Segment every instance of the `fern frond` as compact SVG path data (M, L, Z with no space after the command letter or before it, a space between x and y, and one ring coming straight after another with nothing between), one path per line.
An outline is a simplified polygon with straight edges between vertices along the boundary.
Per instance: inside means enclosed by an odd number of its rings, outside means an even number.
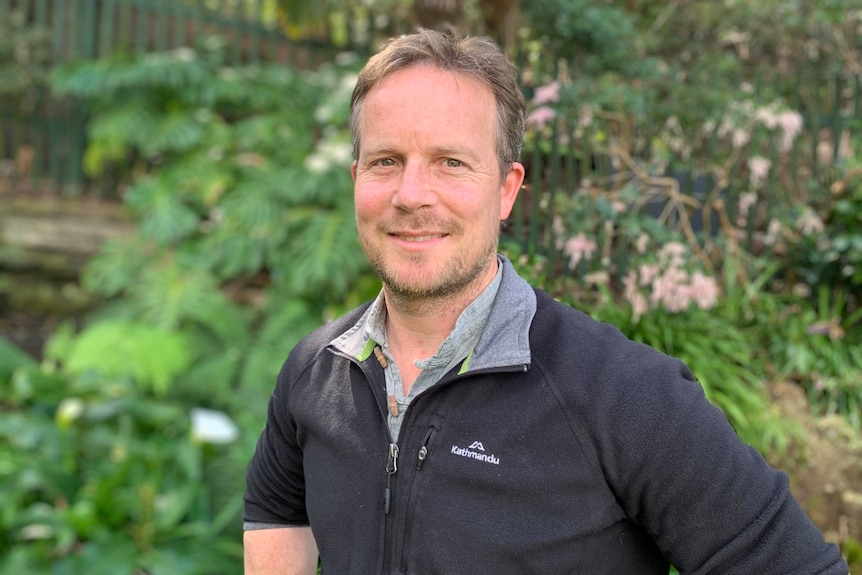
M315 210L296 223L298 227L294 240L285 248L285 259L281 261L280 269L285 275L284 279L285 285L293 294L307 295L324 293L335 299L346 296L353 282L369 268L356 235L352 206L348 204L333 210ZM297 215L291 211L291 216Z
M123 322L108 321L96 323L86 328L75 340L65 359L64 369L71 375L79 375L92 370L107 378L130 378L144 389L148 389L157 394L164 394L168 389L172 380L189 366L190 359L186 342L182 334L142 324Z
M137 142L140 148L147 157L153 157L159 154L169 152L183 152L203 143L206 130L199 119L185 110L174 110L158 116L154 122L142 131L142 135Z
M82 273L82 283L87 290L104 297L111 297L121 294L137 281L140 271L146 267L153 258L153 250L138 238L134 237L123 237L109 240L104 244L100 250L87 264Z
M131 187L126 202L141 218L140 233L144 238L152 240L161 245L165 245L190 236L197 228L200 216L166 186L167 182L154 178L148 178Z

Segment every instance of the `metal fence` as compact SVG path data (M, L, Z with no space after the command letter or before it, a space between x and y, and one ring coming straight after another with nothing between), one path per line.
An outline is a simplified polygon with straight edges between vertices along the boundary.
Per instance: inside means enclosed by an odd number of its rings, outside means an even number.
M554 198L562 195L597 193L606 197L633 185L646 192L656 184L674 188L666 193L657 193L654 202L642 207L657 217L674 200L668 196L675 192L686 201L677 208L685 211L683 223L677 212L666 221L671 226L687 226L701 239L728 231L728 222L737 227L740 196L749 190L751 171L748 161L755 155L767 160L771 167L759 190L762 200L736 235L749 249L757 244L756 233L765 229L773 208L786 208L803 203L817 206L828 203L831 182L840 174L841 167L859 158L859 136L862 131L862 76L850 70L815 70L809 68L794 71L792 76L757 71L738 82L750 82L752 93L773 93L802 115L802 127L789 150L782 150L774 138L736 156L719 170L714 164L716 157L709 149L715 142L706 142L702 149L688 157L671 151L662 170L658 174L642 163L649 157L652 138L663 129L661 125L633 125L622 115L594 119L588 130L578 126L577 112L565 113L545 131L543 144L530 147L524 160L529 167L523 205L516 205L511 232L513 237L520 238L530 253L555 254L557 239L553 234Z
M336 50L327 39L297 41L287 37L277 20L273 0L0 0L0 16L16 14L27 28L44 30L45 67L78 59L92 59L121 51L136 53L165 50L193 44L207 34L219 34L227 39L229 62L236 64L270 60L308 68L332 57ZM773 148L762 153L772 161L769 202L779 202L806 194L820 193L827 188L824 177L831 166L852 154L853 131L860 128L862 89L859 74L838 70L799 70L795 75L759 73L747 78L754 91L767 87L803 114L805 128L788 155ZM44 185L71 194L80 193L88 183L82 171L87 116L73 99L54 100L44 89L24 114L21 105L0 109L0 193L3 185L33 186ZM591 149L588 137L581 137L581 146L559 146L559 141L574 138L565 124L558 126L543 151L536 147L528 155L528 190L515 218L513 233L535 251L549 251L554 243L550 233L552 212L547 209L547 201L558 193L574 193L586 177L620 186L633 172L602 150ZM705 168L683 158L669 158L665 175L678 181L679 192L700 199L721 183ZM714 205L689 208L691 220L702 229L716 229ZM725 183L720 197L731 212L742 189ZM746 163L739 160L727 175L728 182L744 180ZM647 143L656 126L635 126ZM610 132L617 128L596 123L594 129ZM633 157L647 157L646 150L634 150Z
M288 38L278 25L273 2L268 0L0 0L0 18L7 22L15 17L23 30L43 32L31 39L31 45L15 48L30 50L42 49L46 56L40 64L46 69L65 62L96 58L120 52L139 53L165 50L192 45L205 35L216 34L226 38L228 63L239 64L261 61L280 62L301 67L312 67L331 57L337 49L324 38L298 41ZM37 187L41 185L70 194L82 193L87 182L81 168L85 144L86 113L73 99L54 99L43 85L36 102L1 102L0 111L0 186Z

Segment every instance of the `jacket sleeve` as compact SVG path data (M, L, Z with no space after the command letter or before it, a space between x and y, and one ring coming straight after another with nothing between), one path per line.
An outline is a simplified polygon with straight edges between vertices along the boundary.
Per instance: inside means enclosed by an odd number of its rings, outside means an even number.
M290 411L290 389L288 383L291 362L289 358L282 369L268 405L267 421L258 441L255 452L248 467L246 476L247 488L244 498L244 521L248 524L260 524L297 526L309 524L305 506L305 489L302 450L297 441L296 426Z
M822 574L847 575L848 569L835 545L828 544L792 496L787 475L770 467L756 450L741 441L721 411L708 402L701 387L683 363L636 343L623 368L623 385L608 400L605 423L616 422L607 436L599 442L599 455L606 477L626 512L650 533L659 547L683 575L695 575L736 573L765 575Z

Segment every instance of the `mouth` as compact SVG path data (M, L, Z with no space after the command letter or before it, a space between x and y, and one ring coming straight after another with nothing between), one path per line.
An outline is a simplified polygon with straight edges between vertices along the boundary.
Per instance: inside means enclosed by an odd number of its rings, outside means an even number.
M442 238L448 235L443 233L437 234L413 235L407 235L395 233L390 234L390 235L402 241L413 243L418 243Z

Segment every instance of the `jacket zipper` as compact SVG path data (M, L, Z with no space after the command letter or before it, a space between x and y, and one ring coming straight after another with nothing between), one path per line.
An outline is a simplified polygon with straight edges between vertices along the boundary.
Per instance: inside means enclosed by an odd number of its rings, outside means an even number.
M393 562L390 566L390 572L408 573L408 554L410 530L408 528L411 522L411 505L415 503L418 493L419 484L417 480L432 448L434 435L438 430L440 423L434 423L435 416L432 416L432 423L426 433L417 455L416 468L411 477L409 485L404 485L399 491L402 501L396 505L405 507L393 515L389 515L385 522L392 521L391 540L393 547L389 550ZM447 379L442 380L435 385L416 396L404 413L401 429L405 430L409 428L408 420L422 397L454 382L471 376L486 373L499 373L524 372L528 370L528 365L518 365L501 368L489 368L470 372L466 374L457 374ZM391 498L390 483L394 472L387 477L387 492ZM388 419L384 411L384 419L388 431ZM384 543L384 550L388 546ZM407 499L403 500L406 493Z
M396 443L392 442L389 445L389 455L386 466L387 482L384 492L384 514L388 515L390 510L391 496L391 483L392 477L397 471L398 447Z
M385 397L381 400L379 393L374 384L378 379L365 362L359 362L353 357L334 350L334 354L342 356L357 365L364 373L373 393L378 400L378 406L389 441L387 461L385 471L387 476L383 499L384 521L382 527L383 538L381 542L379 567L378 572L382 572L387 550L385 533L392 502L392 484L393 476L398 472L398 460L399 448L393 439L389 428ZM455 381L471 376L487 373L498 373L525 372L529 369L527 365L515 365L507 367L489 368L472 371L465 374L457 374L447 379L442 380L416 397L403 415L402 429L406 428L408 414L419 398ZM437 429L432 425L427 432L417 458L416 470L421 471L430 449L430 441ZM402 570L406 571L406 548L403 544L395 556L400 558ZM409 517L409 508L399 529L403 537ZM414 473L409 492L413 497L416 477ZM392 533L398 538L399 526L392 525Z
M410 486L408 500L404 503L407 507L404 514L404 521L400 531L400 542L398 542L400 548L397 556L400 563L400 572L406 573L408 565L408 552L412 535L411 520L411 507L415 504L419 491L421 478L420 473L428 457L433 446L433 439L439 428L440 423L436 421L432 418L432 422L425 435L417 455L416 464L416 471L414 472Z

